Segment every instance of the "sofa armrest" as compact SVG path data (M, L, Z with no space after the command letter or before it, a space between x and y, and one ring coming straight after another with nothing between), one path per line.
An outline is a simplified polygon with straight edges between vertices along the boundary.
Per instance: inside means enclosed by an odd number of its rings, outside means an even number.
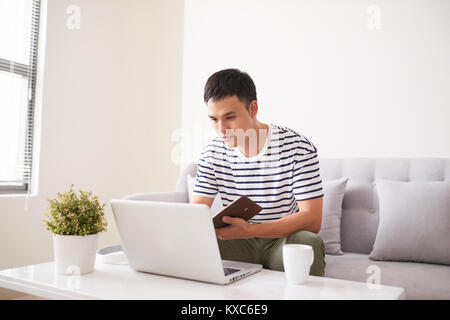
M150 201L173 202L184 202L184 203L188 202L188 197L186 193L184 192L178 191L174 191L172 192L157 192L137 193L128 195L123 197L122 199L127 200L137 200Z

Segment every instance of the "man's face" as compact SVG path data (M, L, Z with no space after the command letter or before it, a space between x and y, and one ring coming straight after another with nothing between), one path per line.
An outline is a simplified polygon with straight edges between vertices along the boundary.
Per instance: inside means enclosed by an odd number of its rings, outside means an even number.
M241 129L245 131L252 127L253 119L250 115L249 111L247 111L245 103L240 101L237 96L230 96L218 101L213 102L211 98L207 103L208 113L212 127L220 138L230 147L235 147L237 144L236 129Z

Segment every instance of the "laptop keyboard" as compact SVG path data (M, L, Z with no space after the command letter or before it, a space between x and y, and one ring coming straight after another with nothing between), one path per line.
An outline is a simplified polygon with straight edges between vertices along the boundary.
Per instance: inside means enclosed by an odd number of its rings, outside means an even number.
M227 276L234 273L238 271L240 271L240 269L228 268L224 267L225 276Z

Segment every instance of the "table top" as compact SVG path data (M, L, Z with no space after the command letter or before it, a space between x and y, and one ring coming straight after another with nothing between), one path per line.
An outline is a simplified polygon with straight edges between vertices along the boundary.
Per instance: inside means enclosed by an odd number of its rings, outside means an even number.
M307 282L301 285L294 285L287 282L284 272L274 271L265 269L248 277L227 285L219 285L140 272L133 271L127 264L119 265L96 263L94 272L81 275L63 275L54 273L54 262L45 263L3 270L0 271L0 286L10 289L50 299L125 299L210 300L238 300L321 299L404 299L404 288L381 285L375 288L363 282L359 282L322 277L309 276Z

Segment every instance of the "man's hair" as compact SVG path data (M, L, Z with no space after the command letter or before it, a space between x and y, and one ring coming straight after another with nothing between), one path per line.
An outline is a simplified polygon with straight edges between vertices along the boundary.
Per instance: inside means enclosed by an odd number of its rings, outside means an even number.
M225 69L212 74L207 81L204 90L204 102L207 103L211 99L214 101L219 101L222 99L236 95L240 101L245 103L248 111L250 101L257 100L256 89L254 83L250 76L248 74L237 69Z

